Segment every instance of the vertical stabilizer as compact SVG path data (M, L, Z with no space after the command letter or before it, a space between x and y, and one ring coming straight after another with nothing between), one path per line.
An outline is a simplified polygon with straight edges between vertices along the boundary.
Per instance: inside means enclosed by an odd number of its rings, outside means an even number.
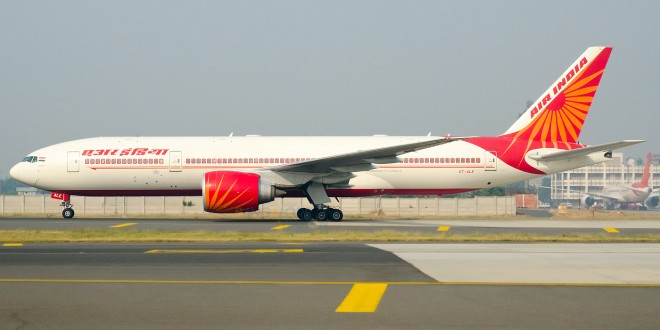
M650 167L652 159L652 154L648 152L646 159L643 171L641 180L640 182L633 185L634 187L639 188L643 188L648 187L649 180L650 176Z
M521 139L541 142L544 146L557 148L557 143L576 143L578 138L612 50L612 47L590 47L565 71L503 135L511 137L515 140Z

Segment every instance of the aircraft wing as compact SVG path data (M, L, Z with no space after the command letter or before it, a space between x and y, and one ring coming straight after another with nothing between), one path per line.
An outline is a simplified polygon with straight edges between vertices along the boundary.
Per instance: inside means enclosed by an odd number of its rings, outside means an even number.
M599 193L587 192L582 192L582 194L591 196L606 200L614 201L618 201L619 199L620 198L610 195L603 194Z
M578 193L584 196L591 196L596 197L601 199L605 199L613 201L618 201L619 199L617 196L609 195L601 193L588 192L569 189L565 189L554 187L540 186L540 187L549 189L554 190L564 191Z
M444 144L463 139L464 138L437 138L424 141L390 146L366 150L361 150L349 153L324 157L297 163L274 166L267 169L276 172L287 172L317 174L321 174L337 172L354 172L371 170L375 168L374 164L384 164L400 162L399 155L424 149Z
M582 156L586 156L593 153L602 152L609 152L612 150L621 148L645 142L644 140L624 140L622 141L592 146L588 146L583 148L561 151L538 155L539 154L530 154L529 158L539 161L548 161L563 160Z

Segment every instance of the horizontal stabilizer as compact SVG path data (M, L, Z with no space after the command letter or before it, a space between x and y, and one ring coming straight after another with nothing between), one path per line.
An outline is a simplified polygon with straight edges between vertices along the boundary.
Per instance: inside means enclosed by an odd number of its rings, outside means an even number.
M533 151L528 154L528 157L534 160L541 161L550 161L563 160L588 155L599 152L610 152L613 150L645 142L644 140L624 140L616 142L592 146L588 146L583 148L553 152L545 154L533 154L539 151Z

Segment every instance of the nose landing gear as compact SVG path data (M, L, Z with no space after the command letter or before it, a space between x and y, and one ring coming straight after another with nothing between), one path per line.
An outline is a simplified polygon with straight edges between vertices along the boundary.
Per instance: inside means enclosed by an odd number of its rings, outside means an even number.
M73 204L70 203L70 195L67 193L55 191L54 190L51 194L51 198L53 199L62 200L62 201L60 205L64 208L62 212L62 217L68 219L73 218L75 213L73 209Z
M73 218L75 213L73 209L73 204L70 203L70 195L66 194L59 197L63 200L60 205L64 208L62 212L62 214L63 218L68 219Z
M67 219L73 218L75 213L73 209L70 207L68 206L72 206L71 204L67 205L63 205L66 203L62 203L62 206L66 206L65 207L62 212L62 216Z

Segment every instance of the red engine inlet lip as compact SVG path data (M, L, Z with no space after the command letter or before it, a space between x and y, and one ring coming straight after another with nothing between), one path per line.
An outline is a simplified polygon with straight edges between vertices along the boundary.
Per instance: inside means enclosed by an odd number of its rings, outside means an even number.
M230 171L213 171L204 174L203 187L203 197L204 209L206 212L219 213L229 213L250 212L258 210L259 206L259 184L260 176L256 174Z

